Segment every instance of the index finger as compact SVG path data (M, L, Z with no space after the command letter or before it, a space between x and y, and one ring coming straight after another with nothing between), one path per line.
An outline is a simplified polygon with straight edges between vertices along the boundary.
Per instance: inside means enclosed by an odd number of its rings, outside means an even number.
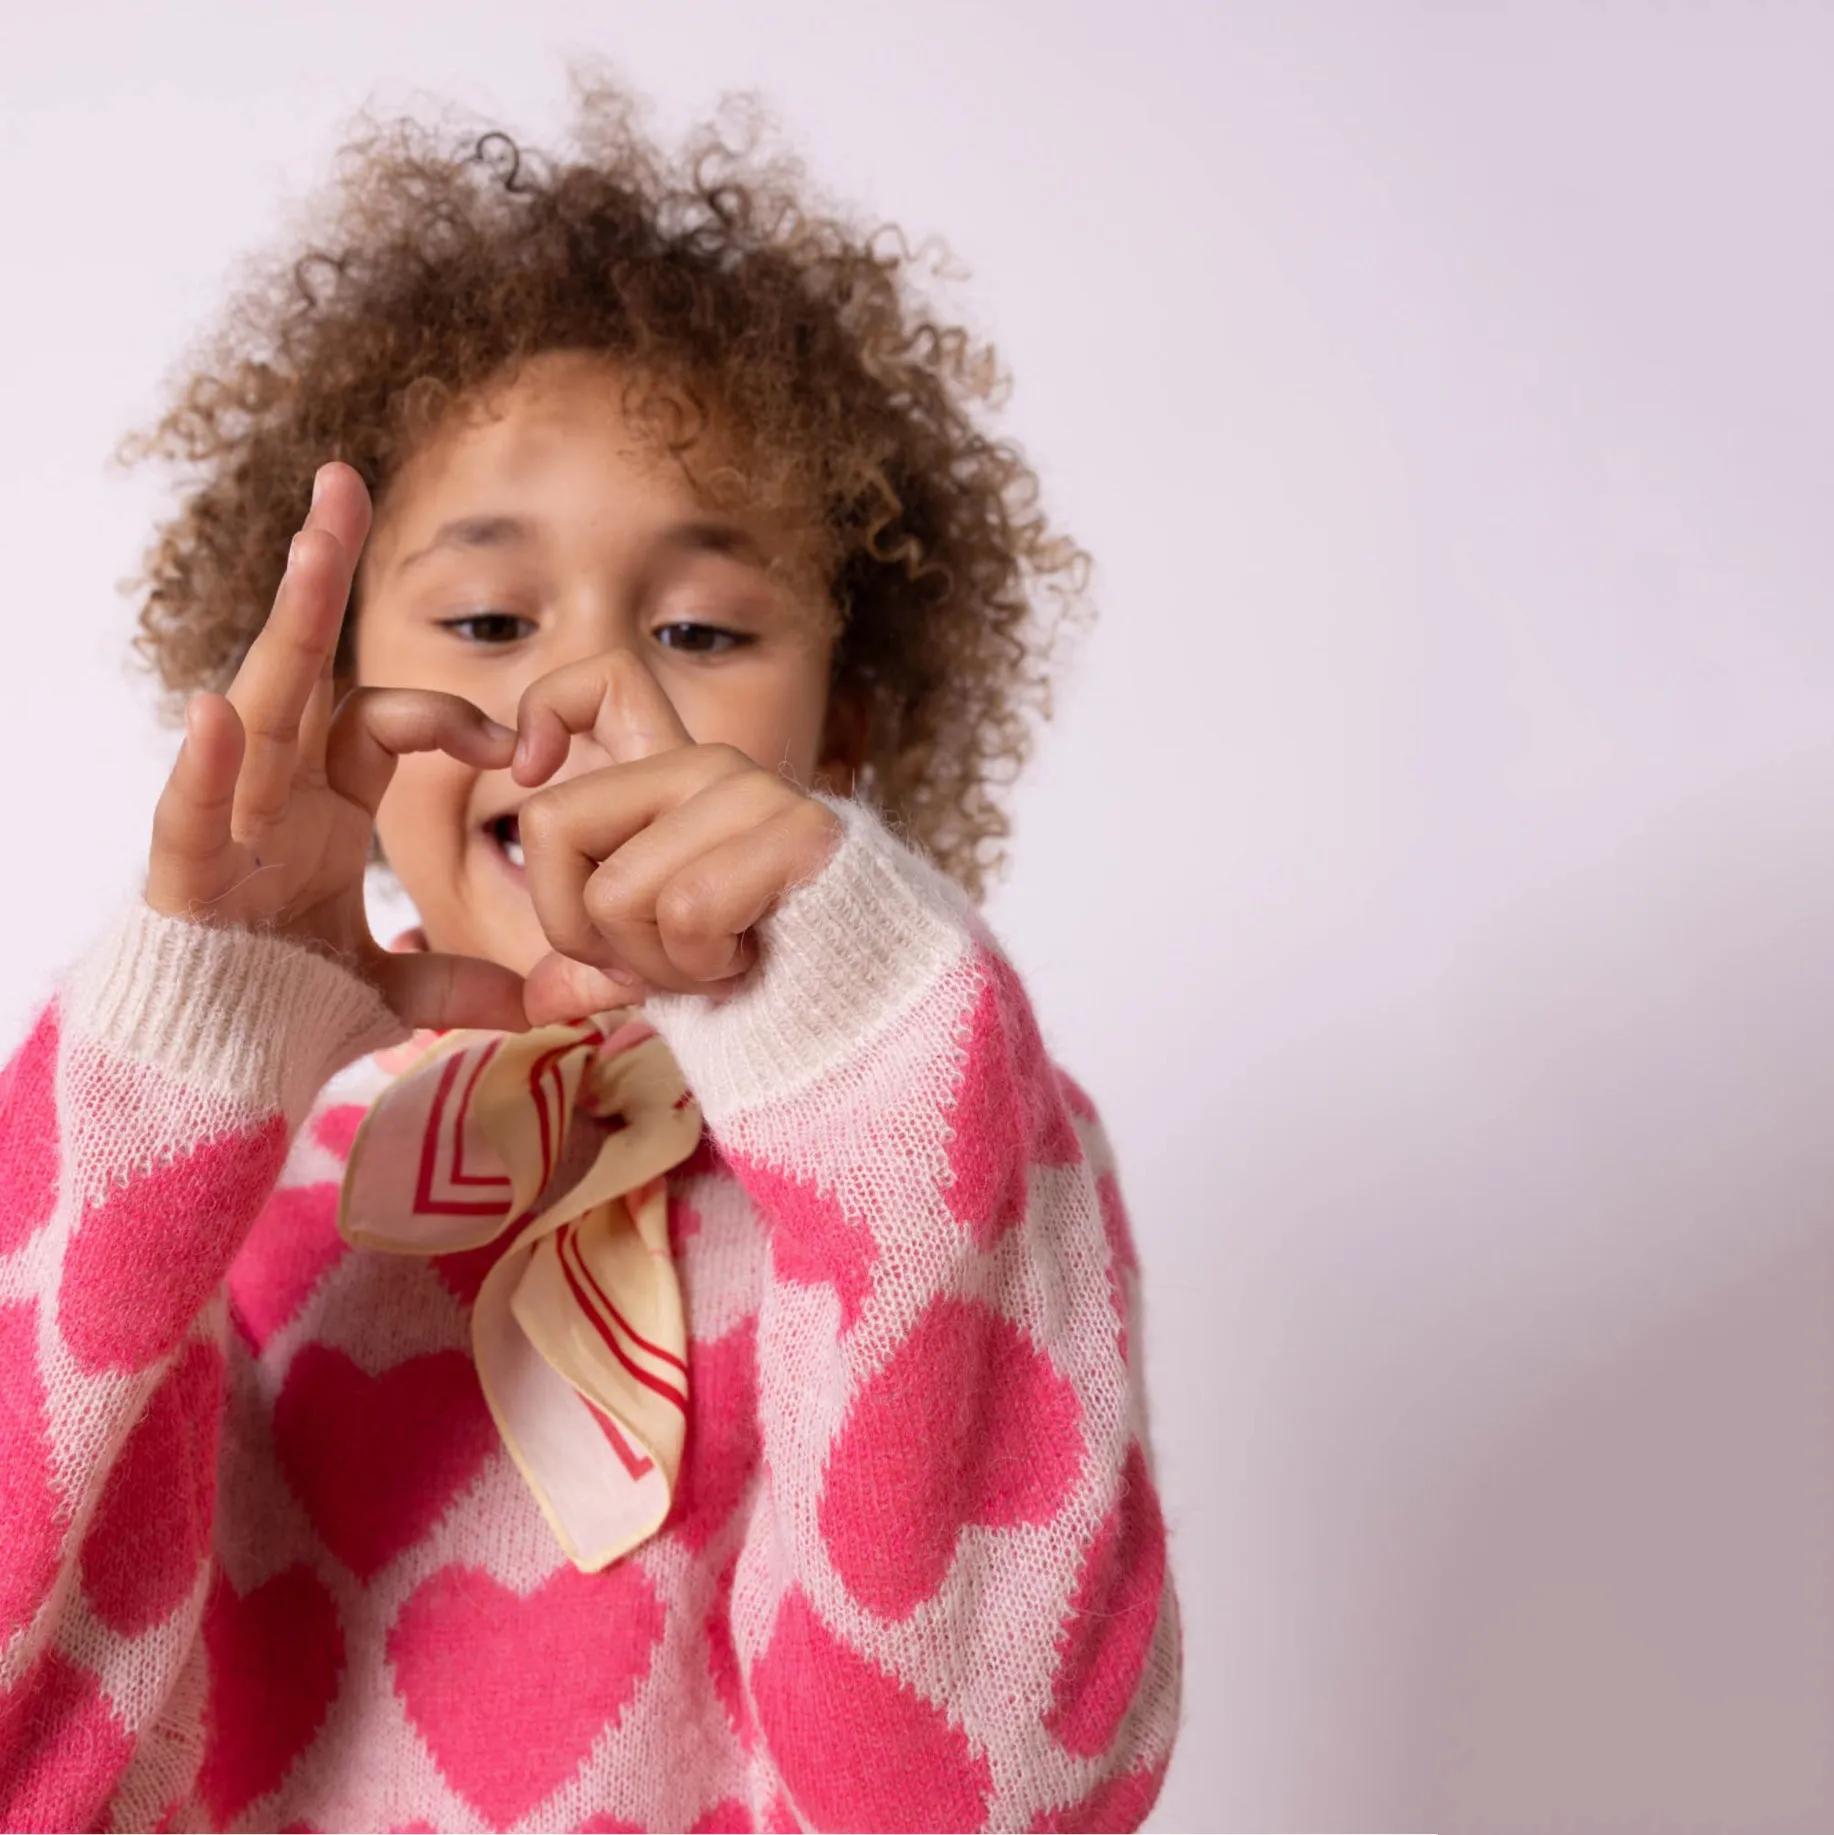
M319 764L323 725L313 720L315 684L330 677L347 607L352 572L370 522L370 499L359 475L349 466L334 462L320 468L307 518L294 541L272 611L250 644L226 693L249 738L235 804L237 832L266 825L285 811L303 744L310 768Z
M438 750L483 770L500 769L512 733L460 696L440 691L359 687L348 691L331 721L327 747L327 779L335 791L374 817L402 754Z
M553 670L530 685L519 701L517 723L519 738L511 773L524 786L541 783L565 761L573 734L589 733L614 763L629 762L694 743L665 692L642 661L625 649L605 652Z

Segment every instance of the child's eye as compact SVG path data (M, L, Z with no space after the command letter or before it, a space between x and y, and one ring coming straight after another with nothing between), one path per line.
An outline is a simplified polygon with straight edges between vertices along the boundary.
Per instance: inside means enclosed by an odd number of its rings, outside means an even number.
M510 644L529 634L536 628L532 620L514 614L492 611L441 621L442 628L454 631L467 641L487 645Z
M753 636L701 623L681 621L658 626L652 634L657 642L668 648L696 654L719 654L752 642Z

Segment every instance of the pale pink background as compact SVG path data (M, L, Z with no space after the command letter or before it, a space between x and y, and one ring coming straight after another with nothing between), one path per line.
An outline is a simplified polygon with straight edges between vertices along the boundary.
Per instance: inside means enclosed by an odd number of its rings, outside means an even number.
M279 203L313 181L351 108L424 86L543 123L568 49L607 50L680 121L731 85L761 85L838 194L949 238L974 273L961 304L1000 340L1020 379L1010 419L1064 518L1098 555L1103 613L1021 805L1017 867L992 907L1058 1051L1110 1116L1145 1258L1158 1446L1188 1631L1188 1725L1155 1827L1820 1833L1834 1827L1834 639L1827 589L1834 546L1834 9L1818 4L1152 3L325 0L311 6L112 3L0 10L0 517L6 602L0 704L13 806L0 1002L7 1037L133 873L169 747L119 663L127 615L114 596L156 500L103 462Z

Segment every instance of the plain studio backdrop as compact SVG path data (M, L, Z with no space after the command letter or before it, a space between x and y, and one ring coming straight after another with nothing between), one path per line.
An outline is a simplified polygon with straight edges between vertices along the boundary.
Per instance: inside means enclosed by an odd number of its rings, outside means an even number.
M1146 1268L1148 1377L1187 1639L1187 1720L1154 1828L1817 1832L1834 1827L1834 790L1828 585L1834 553L1834 8L1807 4L1266 4L538 0L323 0L314 7L8 3L0 15L0 526L6 549L0 706L13 808L0 1003L9 1048L56 973L135 884L173 739L125 658L132 608L118 595L161 498L153 479L114 474L108 456L286 206L318 182L353 111L432 91L542 137L564 116L566 57L605 55L676 130L732 89L759 89L834 198L947 240L972 277L951 297L1017 376L1005 426L1037 463L1056 513L1096 556L1099 614L1019 798L1014 868L989 905L1059 1057L1094 1094L1112 1127Z

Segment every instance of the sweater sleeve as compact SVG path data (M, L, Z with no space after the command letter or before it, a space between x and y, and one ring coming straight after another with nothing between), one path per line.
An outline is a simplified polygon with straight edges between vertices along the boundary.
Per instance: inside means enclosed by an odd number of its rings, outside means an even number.
M1141 1394L1135 1257L1107 1142L1089 1100L1049 1061L1019 981L960 893L856 803L832 802L846 833L833 860L762 925L760 971L727 1002L654 997L647 1008L696 1091L718 1148L747 1189L771 1243L756 1343L765 1482L731 1580L731 1626L747 1726L808 1825L816 1828L1133 1829L1152 1808L1177 1726L1182 1654Z
M118 1825L148 1827L184 1792L197 1757L144 1739L187 1670L204 1610L225 1375L223 1281L232 1258L278 1181L291 1137L322 1082L362 1053L407 1035L375 993L336 962L283 940L167 919L134 901L78 963L0 1077L0 1827L95 1828L111 1800Z

